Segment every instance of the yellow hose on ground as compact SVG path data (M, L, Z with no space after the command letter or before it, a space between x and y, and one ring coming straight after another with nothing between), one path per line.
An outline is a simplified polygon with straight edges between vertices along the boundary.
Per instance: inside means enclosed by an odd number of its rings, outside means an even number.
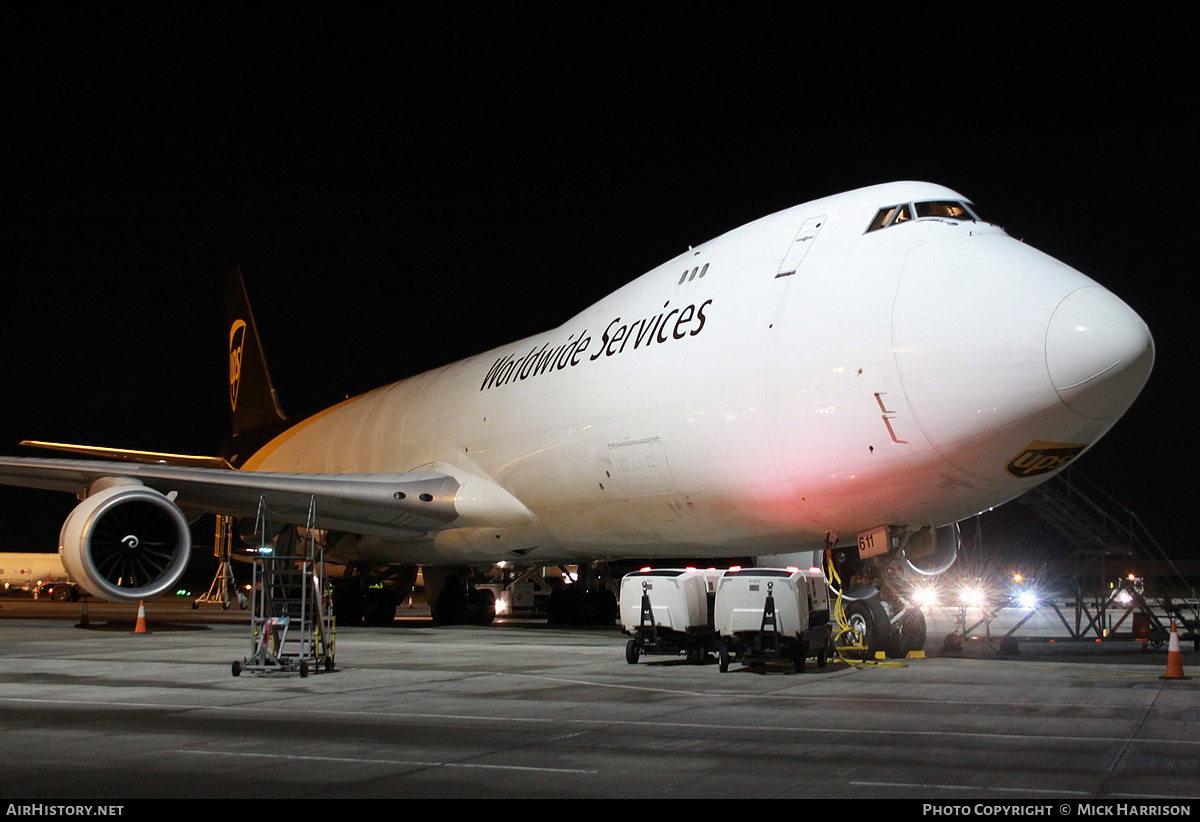
M867 659L866 655L869 649L865 643L865 639L849 624L845 614L843 600L843 585L832 560L832 550L826 550L826 572L828 581L835 586L837 593L833 610L833 614L837 627L833 637L833 644L840 660L858 669L862 669L868 665L894 667L907 667L906 663L900 660ZM856 644L839 645L839 640L849 634L853 634L857 640ZM860 659L845 656L847 651L861 653L864 657Z

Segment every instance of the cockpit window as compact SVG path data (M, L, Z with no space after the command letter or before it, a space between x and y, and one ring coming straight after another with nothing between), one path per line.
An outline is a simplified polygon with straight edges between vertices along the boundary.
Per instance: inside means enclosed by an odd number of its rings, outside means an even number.
M971 221L978 221L978 217L967 203L955 201L928 201L911 204L898 204L881 208L872 220L866 232L868 232L915 219L929 218Z
M867 231L871 231L896 223L911 220L912 216L911 208L909 204L902 204L885 207L879 210Z
M868 227L867 232L873 231L883 227L889 223L896 212L899 206L891 206L880 209L875 216Z
M963 203L951 201L933 201L927 202L915 203L917 217L940 217L963 220L974 220L973 216Z

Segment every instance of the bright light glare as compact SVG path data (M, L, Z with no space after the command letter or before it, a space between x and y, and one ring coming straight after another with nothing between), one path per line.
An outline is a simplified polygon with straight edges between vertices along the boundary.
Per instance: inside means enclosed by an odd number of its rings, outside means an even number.
M921 586L913 590L913 600L918 607L925 609L935 608L938 603L938 597L936 589L931 586Z
M977 608L982 607L985 603L985 597L984 593L980 588L974 587L964 588L960 593L960 600L964 606Z
M1024 589L1017 592L1016 599L1019 607L1023 609L1032 609L1036 607L1038 603L1038 597L1035 591Z
M507 602L502 599L496 599L495 602L495 611L496 615L501 615L507 613L508 609Z

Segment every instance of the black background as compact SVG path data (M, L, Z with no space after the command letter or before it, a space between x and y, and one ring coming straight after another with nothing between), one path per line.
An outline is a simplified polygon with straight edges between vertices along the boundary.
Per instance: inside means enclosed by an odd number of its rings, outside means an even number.
M296 414L557 325L600 297L690 246L783 207L861 186L909 178L941 183L962 193L1011 234L1083 271L1125 299L1149 323L1157 345L1156 371L1133 409L1077 467L1142 518L1176 556L1196 556L1194 543L1172 541L1193 497L1191 381L1194 374L1196 73L1180 21L1166 13L1129 20L1082 19L1075 12L972 12L960 7L884 14L874 5L839 14L713 6L574 6L566 13L535 7L441 6L437 15L372 5L197 6L185 11L102 5L31 15L6 11L5 178L0 260L7 282L0 315L0 453L17 454L21 438L211 454L228 432L221 274L242 267L284 409ZM42 492L0 489L0 550L47 550L73 500Z

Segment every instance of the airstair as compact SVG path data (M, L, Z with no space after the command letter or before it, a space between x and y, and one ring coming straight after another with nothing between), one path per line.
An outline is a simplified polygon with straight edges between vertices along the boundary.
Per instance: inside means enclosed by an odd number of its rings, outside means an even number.
M269 543L266 535L273 532L267 507L260 501L256 530L260 544L253 564L252 623L253 642L251 655L231 666L235 677L243 672L264 673L296 673L305 678L310 672L334 670L335 637L331 602L327 595L324 550L316 520L315 500L311 503L307 526L301 533L294 525L285 525Z
M1168 637L1170 620L1178 621L1182 633L1200 644L1200 607L1194 586L1188 582L1141 521L1079 472L1072 469L1026 493L1019 500L1068 541L1073 551L1061 566L1061 578L1070 585L1074 612L1070 620L1057 605L1053 606L1072 638L1102 640L1113 636L1124 626L1135 637L1157 645ZM1138 574L1126 576L1128 568L1138 568ZM1121 574L1120 582L1104 582Z

